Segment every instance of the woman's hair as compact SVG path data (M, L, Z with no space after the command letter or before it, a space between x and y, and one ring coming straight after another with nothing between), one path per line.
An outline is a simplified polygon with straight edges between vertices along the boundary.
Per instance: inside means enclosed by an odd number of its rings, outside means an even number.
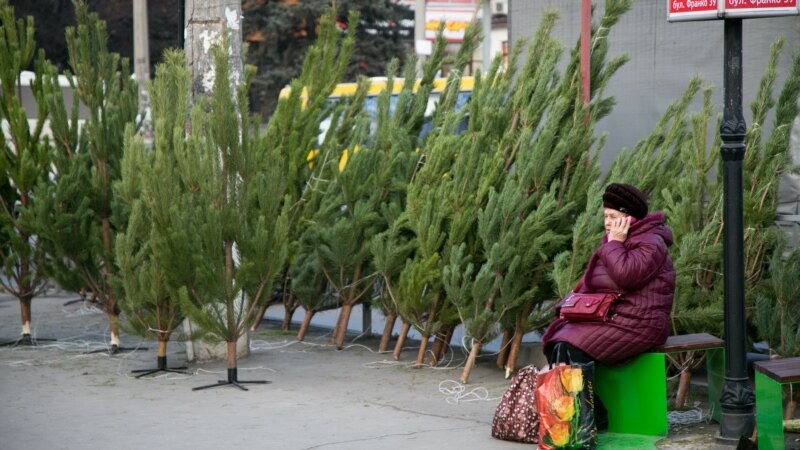
M603 207L610 208L632 216L639 220L647 216L648 210L647 199L644 194L635 187L628 184L612 183L607 186L603 195Z

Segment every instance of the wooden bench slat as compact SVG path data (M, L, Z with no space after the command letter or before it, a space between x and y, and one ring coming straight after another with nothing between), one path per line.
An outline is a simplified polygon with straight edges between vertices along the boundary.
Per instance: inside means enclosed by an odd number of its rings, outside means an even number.
M781 383L787 383L800 382L800 357L793 357L791 358L784 358L762 361L758 361L754 363L755 368L760 372Z
M669 336L665 344L654 348L652 352L669 353L683 351L717 348L724 347L724 341L714 336L707 333L697 333L693 334Z

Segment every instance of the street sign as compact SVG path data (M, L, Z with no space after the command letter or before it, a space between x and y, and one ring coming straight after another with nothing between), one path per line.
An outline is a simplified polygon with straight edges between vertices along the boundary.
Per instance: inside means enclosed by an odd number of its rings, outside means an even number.
M681 21L704 20L731 18L749 18L794 15L800 14L800 6L797 0L668 0L668 21L673 22Z
M425 16L425 39L435 40L437 31L439 27L440 22L444 22L443 36L447 42L462 42L464 37L465 32L471 21L475 20L476 14L476 10L472 9L456 8L441 9L427 8Z
M800 12L797 0L725 0L725 17L734 18L766 17L771 16L796 15Z
M668 21L682 21L701 20L718 19L719 7L721 3L716 0L668 0Z

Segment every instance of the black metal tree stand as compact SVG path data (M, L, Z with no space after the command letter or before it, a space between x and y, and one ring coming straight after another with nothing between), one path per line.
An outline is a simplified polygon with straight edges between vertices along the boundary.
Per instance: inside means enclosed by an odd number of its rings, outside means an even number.
M15 340L6 342L4 343L0 343L0 347L5 347L28 346L37 346L38 342L43 341L50 342L57 341L57 339L45 338L34 338L29 334L23 334L20 338Z
M156 373L163 372L169 372L173 373L186 374L185 370L188 368L184 366L169 368L167 366L167 356L157 356L157 367L153 369L140 369L132 370L131 373L138 373L135 378L139 378Z
M238 380L237 375L237 367L227 369L227 380L219 380L217 383L213 384L196 387L192 389L193 391L222 386L235 386L242 390L247 391L249 390L242 384L268 384L272 381L261 380L253 381Z
M109 348L105 349L98 349L85 352L85 354L91 354L105 352L107 351L110 355L113 355L125 352L145 351L149 349L146 347L122 347L115 344L112 344Z

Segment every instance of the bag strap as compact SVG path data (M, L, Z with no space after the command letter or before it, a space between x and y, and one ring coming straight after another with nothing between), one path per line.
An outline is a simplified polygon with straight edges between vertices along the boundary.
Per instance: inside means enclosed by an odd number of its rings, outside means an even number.
M568 364L572 364L572 359L569 348L562 342L556 342L553 347L551 351L549 367L551 369L556 365L561 363ZM566 358L566 362L559 357L563 354Z

